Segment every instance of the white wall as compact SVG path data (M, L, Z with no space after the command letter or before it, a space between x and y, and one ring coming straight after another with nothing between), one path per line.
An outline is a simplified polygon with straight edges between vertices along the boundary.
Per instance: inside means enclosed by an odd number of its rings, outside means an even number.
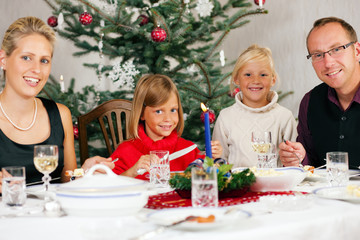
M250 17L251 22L247 25L231 32L221 47L224 51L228 61L235 60L242 51L253 43L272 48L277 71L280 77L281 84L276 90L296 92L284 100L281 104L290 109L297 116L299 103L303 95L320 82L317 78L310 61L305 58L307 54L305 40L307 34L315 20L322 17L333 16L343 18L353 26L360 36L360 15L358 11L360 7L360 0L267 0L264 7L269 10L269 14ZM52 74L57 77L64 74L65 82L72 78L76 78L76 89L78 90L87 85L97 84L97 77L93 71L82 66L82 62L97 62L99 56L95 55L78 58L73 57L72 54L76 49L70 41L59 38L54 54ZM0 0L0 38L3 39L3 34L9 25L19 17L34 15L46 21L51 14L51 10L43 0ZM113 88L108 81L104 81L101 88L106 89Z

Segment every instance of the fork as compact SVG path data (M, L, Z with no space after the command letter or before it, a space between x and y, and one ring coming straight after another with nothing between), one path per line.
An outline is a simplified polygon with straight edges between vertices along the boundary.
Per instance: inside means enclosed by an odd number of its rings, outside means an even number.
M193 215L186 217L187 218L175 222L169 225L159 227L154 230L152 230L141 235L133 238L130 238L130 240L142 240L150 238L155 236L163 232L167 229L174 226L178 225L184 222L190 221L195 219L199 217L197 216L192 216Z
M292 152L296 157L298 159L299 163L299 167L302 168L303 168L303 165L301 164L301 160L295 152ZM286 141L285 138L283 141L287 146Z

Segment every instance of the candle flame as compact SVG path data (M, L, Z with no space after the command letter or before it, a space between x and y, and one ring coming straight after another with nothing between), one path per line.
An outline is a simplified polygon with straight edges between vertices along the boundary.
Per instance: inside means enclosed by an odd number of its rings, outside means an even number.
M206 106L204 105L206 104L201 103L201 110L202 108L203 112L206 112L208 110Z
M63 75L60 76L60 81L63 81Z

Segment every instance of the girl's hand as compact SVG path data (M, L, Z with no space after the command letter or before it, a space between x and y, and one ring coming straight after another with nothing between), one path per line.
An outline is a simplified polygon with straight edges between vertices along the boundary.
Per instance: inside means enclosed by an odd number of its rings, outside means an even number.
M221 157L222 153L223 150L221 145L219 141L211 141L212 154L214 159L219 158Z
M300 142L294 142L286 141L286 143L284 142L280 143L279 148L279 156L282 163L285 167L290 166L299 166L299 160L295 155L295 154L299 157L301 161L303 160L306 154L306 152L303 146Z
M135 177L139 175L137 172L139 169L145 169L148 173L150 170L150 155L142 155L133 167L132 167L123 173L122 175L133 177Z
M116 166L115 165L110 157L108 158L104 158L99 156L95 156L87 159L82 166L83 170L84 168L84 172L85 172L91 168L93 166L97 164L102 164L112 169ZM103 173L105 173L104 170L100 169L98 170L96 170L96 172Z

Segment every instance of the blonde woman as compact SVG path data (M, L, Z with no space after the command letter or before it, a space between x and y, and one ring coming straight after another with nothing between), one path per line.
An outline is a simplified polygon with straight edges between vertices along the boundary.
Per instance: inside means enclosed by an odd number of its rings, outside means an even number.
M233 69L231 82L240 88L240 92L235 95L235 103L231 106L222 110L219 115L215 124L213 135L213 140L219 140L223 148L223 153L222 157L235 167L251 167L257 165L257 157L251 146L251 131L270 131L272 135L272 142L278 146L284 139L292 141L296 139L297 133L295 120L291 112L277 103L278 98L278 94L270 89L275 85L278 77L274 67L274 63L270 49L251 44L239 57ZM281 166L280 160L277 166Z
M26 166L26 183L41 181L42 174L36 170L33 161L34 145L45 144L58 145L59 151L58 168L51 174L53 178L61 177L62 182L70 180L65 175L66 170L72 170L77 167L74 146L73 128L71 114L67 107L47 99L36 97L46 84L51 70L53 52L55 40L55 32L41 20L35 17L23 17L11 24L5 33L0 52L0 66L5 77L5 86L0 95L0 168L4 166ZM110 158L93 157L87 160L83 166L85 170L97 163L102 163L112 168L114 166Z
M136 87L133 100L133 108L130 118L129 131L133 138L119 145L111 157L120 159L115 164L114 172L123 175L143 179L147 179L146 174L138 175L138 169L145 169L149 172L150 162L149 152L152 150L168 150L170 154L177 151L190 147L193 143L180 137L184 128L183 112L178 91L174 83L169 77L159 74L143 76L139 81ZM170 162L170 171L176 171L185 170L190 163L199 157L204 157L196 147L195 149L184 155ZM212 142L212 150L214 159L220 157L222 150L219 142Z

